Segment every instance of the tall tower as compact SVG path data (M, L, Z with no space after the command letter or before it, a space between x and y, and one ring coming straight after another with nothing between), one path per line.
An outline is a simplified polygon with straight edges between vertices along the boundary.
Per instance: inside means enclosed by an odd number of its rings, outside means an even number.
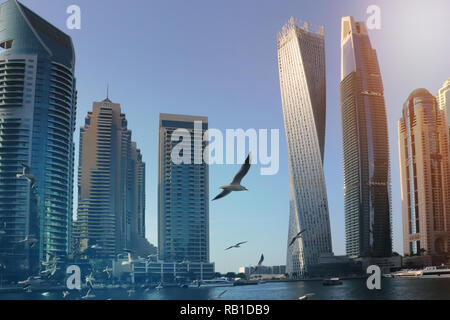
M209 263L209 167L203 158L197 158L198 155L202 156L207 144L203 139L205 132L208 128L208 117L170 114L160 114L159 125L159 153L158 176L158 240L159 258L167 262L179 262L184 261ZM172 158L172 152L179 143L184 144L183 155L190 158L190 163L175 163ZM174 134L179 129L183 130L185 134L181 142Z
M288 243L300 230L305 230L300 239L287 248L287 271L292 277L307 275L309 265L318 263L319 254L332 252L330 225L325 181L323 168L326 116L326 91L324 33L323 26L316 32L311 31L307 23L299 27L293 17L289 22L278 35L278 59L282 106L288 151L289 165L290 195L290 216L288 238Z
M76 94L74 73L75 57L73 45L70 37L15 0L9 0L0 6L0 197L0 226L6 224L6 234L0 235L0 260L7 265L7 270L18 273L33 272L40 264L38 259L46 259L50 254L54 256L65 256L70 252L72 213L74 146L73 139L76 110ZM33 184L21 176L23 169L32 176Z
M344 181L346 240L346 255L357 256L389 257L392 252L390 188L390 173L389 150L387 120L382 81L376 53L371 44L365 24L361 22L355 22L353 17L342 17L340 98L342 119L343 143Z
M435 97L425 89L417 89L410 94L403 107L403 116L398 122L399 138L399 147L401 178L403 229L403 241L404 253L410 255L424 254L429 255L436 255L450 252L450 167L448 147L448 130L444 110L439 109Z
M444 111L446 117L446 121L448 129L450 135L450 77L448 80L444 82L443 86L439 89L437 98L438 102L439 108Z
M85 126L80 129L80 150L78 180L78 212L74 235L81 251L97 244L96 255L107 257L112 257L126 249L139 253L139 249L136 243L137 239L145 237L145 164L142 160L141 154L135 143L131 141L131 132L127 127L127 120L121 111L120 104L115 104L108 98L100 102L94 102L93 110L89 112L85 120Z

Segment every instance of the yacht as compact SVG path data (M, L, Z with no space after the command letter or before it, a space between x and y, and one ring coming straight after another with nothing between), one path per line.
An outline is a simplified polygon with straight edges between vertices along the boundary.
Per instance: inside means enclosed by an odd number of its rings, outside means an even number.
M412 270L403 270L392 273L391 276L394 278L417 278L421 276L422 272L422 270L414 270L410 269Z
M435 266L431 266L423 269L421 273L420 278L450 278L450 267L448 266L441 266L437 267Z
M323 285L328 285L326 286L335 285L341 285L342 283L342 281L338 278L330 278L328 279L324 279L323 281Z
M215 287L226 287L233 286L235 282L231 281L230 281L225 278L216 278L218 279L204 280L196 280L189 284L188 287L191 288L196 288Z

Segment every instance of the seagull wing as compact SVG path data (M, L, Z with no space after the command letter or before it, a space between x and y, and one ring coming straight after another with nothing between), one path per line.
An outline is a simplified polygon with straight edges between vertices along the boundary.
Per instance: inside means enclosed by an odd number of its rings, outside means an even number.
M264 260L264 255L262 254L258 263L258 266L260 266Z
M231 246L227 248L224 250L228 250L234 247L235 246Z
M25 175L29 173L30 171L29 165L28 167L27 165L23 163L21 164L23 168L23 173L21 174Z
M220 293L217 297L220 297L228 291L229 290L224 290L224 291Z
M231 183L231 185L240 185L241 181L246 174L247 174L249 170L251 165L250 162L250 158L251 154L249 154L245 161L245 163L243 164L238 172L233 179L233 180Z
M243 241L245 242L240 242L237 244L236 245L238 246L246 243L249 241Z
M294 239L293 237L290 243L289 242L289 247L293 245L297 238L298 237L294 237Z
M216 196L212 201L222 198L231 193L232 191L224 189L221 193Z

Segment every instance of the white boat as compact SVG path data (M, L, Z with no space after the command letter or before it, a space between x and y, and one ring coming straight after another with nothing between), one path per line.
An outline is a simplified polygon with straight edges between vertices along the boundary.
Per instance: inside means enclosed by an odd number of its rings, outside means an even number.
M422 274L422 270L400 270L402 271L395 272L390 275L394 278L419 278Z
M342 281L338 278L331 278L327 279L324 279L323 281L323 285L341 285L342 283Z
M217 278L219 279L203 280L198 280L194 281L187 286L190 288L196 288L215 287L226 287L233 286L234 284L235 283L224 278Z
M438 267L434 266L430 266L423 269L421 272L420 278L450 278L450 267L448 266L442 266Z

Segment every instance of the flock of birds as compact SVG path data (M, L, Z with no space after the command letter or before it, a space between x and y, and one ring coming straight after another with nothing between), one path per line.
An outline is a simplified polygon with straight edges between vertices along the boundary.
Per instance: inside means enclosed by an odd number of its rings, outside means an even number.
M219 188L224 190L214 198L213 201L220 199L228 195L234 191L248 191L248 189L240 184L242 180L249 171L251 164L251 153L249 153L245 161L238 172L236 174L233 179L229 185L221 186ZM258 263L252 267L250 272L250 276L258 270L261 266L264 260L264 256L262 253ZM297 240L301 238L306 229L302 229L291 240L288 247L291 247ZM242 241L228 247L224 249L226 250L238 248L249 241ZM299 298L301 300L307 300L311 296L315 294L307 294ZM218 298L222 297L228 290L225 290L215 297Z
M251 166L251 154L249 153L245 161L229 185L219 187L224 190L216 196L212 201L220 199L228 195L234 191L248 191L248 189L241 185L241 181L249 171ZM50 277L55 274L57 267L57 258L53 256L53 259L42 262L42 265L46 267L40 274ZM81 299L95 298L95 296L92 292L94 288L93 284L95 280L92 271L85 279L88 290L85 295L81 296ZM23 164L23 171L21 174L17 174L17 177L26 179L29 181L31 188L35 188L34 177L30 172L30 168ZM28 243L31 248L39 241L32 235L27 235L24 239L18 242L18 244L23 244ZM260 268L264 260L264 254L261 254L258 263L251 268L250 276ZM305 229L298 232L298 234L292 238L289 244L289 247L293 245L302 235L306 230ZM31 277L26 280L18 283L25 284L24 288L27 292L31 292ZM249 241L241 241L224 249L227 250L239 248ZM128 260L122 262L122 265L131 265L136 261L131 258L131 254L128 252ZM107 274L108 279L110 279L112 269L107 267L102 271ZM6 232L6 223L3 223L3 225L0 229L0 235L5 234ZM314 294L310 293L300 297L299 300L306 300ZM71 292L68 291L62 291L63 298L67 298ZM216 296L217 299L221 298L228 290L224 290L220 294ZM101 248L99 245L95 244L90 247L93 249L97 249ZM131 296L136 290L130 289L127 294ZM147 264L148 264L154 255L149 255ZM155 288L158 290L162 288L161 283ZM184 261L181 263L188 263L188 261ZM47 291L43 295L49 294Z

